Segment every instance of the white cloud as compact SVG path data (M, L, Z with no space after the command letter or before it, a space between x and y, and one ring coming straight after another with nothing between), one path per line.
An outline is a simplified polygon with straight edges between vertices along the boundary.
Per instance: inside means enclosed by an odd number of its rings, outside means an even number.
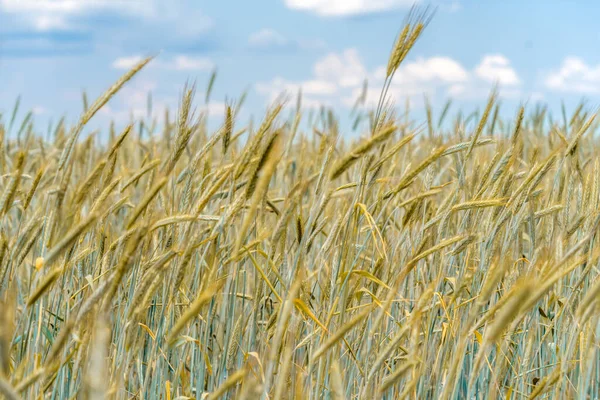
M521 88L521 81L516 72L507 58L500 54L490 54L484 55L480 61L468 75L467 79L461 82L458 82L448 87L447 96L465 99L476 100L488 96L493 85L499 84L499 93L502 97L509 98L520 98L523 94Z
M544 83L548 89L565 92L582 93L596 93L600 92L600 64L596 65L589 65L579 57L567 57L563 62L560 68L549 73L546 77Z
M150 67L160 68L169 70L184 71L207 71L214 68L214 64L208 57L196 57L184 55L176 55L170 60L166 60L156 59L151 62ZM140 55L133 55L118 58L112 63L112 67L116 69L129 70L144 58Z
M153 11L151 5L147 6L145 2L141 0L0 0L0 9L5 13L19 17L31 23L33 27L39 30L60 29L66 29L70 27L73 18L82 14L103 11L110 11L142 16L146 16Z
M440 0L439 3L440 8L445 11L450 13L454 13L459 11L462 10L462 5L459 1L455 0Z
M297 10L312 12L322 16L348 16L383 11L398 8L411 6L416 1L412 0L284 0L287 7Z
M355 48L346 50L340 54L334 53L330 53L316 63L314 67L314 73L317 79L335 83L342 88L360 85L368 75L366 70L360 58L357 50Z
M138 19L149 20L155 26L169 22L178 22L178 34L198 34L212 26L212 21L198 10L192 10L181 0L173 0L165 3L160 0L0 0L0 13L9 15L18 25L24 23L38 30L43 31L54 29L68 29L77 28L79 17L100 12L108 12L122 14Z
M143 57L138 55L133 55L135 56L123 57L118 58L112 63L112 67L116 69L121 69L128 70L132 68L137 64L143 59Z
M363 65L356 49L348 49L340 54L336 53L330 53L318 61L313 68L314 77L304 81L289 81L277 76L271 81L256 84L256 88L259 93L265 95L271 101L275 100L279 95L285 92L289 95L296 93L301 89L303 94L303 104L306 106L331 103L331 99L326 98L341 94L341 90L351 88L361 84L368 75L366 69Z
M410 62L402 66L398 71L395 77L395 81L400 83L419 82L437 81L446 82L462 82L467 81L469 77L467 72L460 63L448 57L438 57L425 58L420 58L413 62Z
M285 5L289 8L295 10L311 12L320 16L331 17L337 16L341 17L358 15L410 7L421 0L284 0ZM462 4L457 0L434 0L428 2L447 12L453 13L462 10Z
M468 71L457 61L449 57L436 56L428 58L418 58L413 61L407 61L401 65L395 74L388 92L392 99L396 101L403 98L416 98L420 101L425 94L430 97L465 96L471 89L472 73ZM376 107L387 70L386 66L379 66L371 75L369 81L370 86L367 92L367 106ZM352 105L363 90L357 86L353 91L351 96L346 97L344 101L347 105ZM464 89L459 91L459 87Z
M5 11L11 13L42 13L61 15L72 15L84 12L90 10L96 10L113 9L131 12L141 12L143 8L144 2L140 0L131 0L127 1L121 0L0 0L0 7Z
M265 28L250 35L248 42L249 45L254 48L261 48L259 49L278 47L283 47L289 44L289 42L287 38L278 32L271 29Z
M336 93L338 89L334 83L328 82L324 80L314 79L316 80L311 80L303 82L302 86L303 92L309 95L331 95Z
M33 107L32 111L34 115L39 115L47 113L47 109L45 107L41 106L38 105L38 106Z
M219 117L224 118L225 116L226 104L223 102L212 102L204 105L199 108L200 112L204 112L210 117Z
M66 20L63 16L59 15L53 15L38 15L33 18L33 24L35 29L40 31L57 30L64 30L70 28Z
M506 85L510 86L519 84L519 79L514 69L512 68L508 59L502 55L496 54L485 56L475 70L477 76L486 81L494 83L497 82L502 85Z
M519 78L507 59L500 55L486 55L471 71L450 57L437 56L428 58L421 58L403 63L397 71L391 84L388 93L393 100L415 97L420 101L424 93L432 98L439 97L456 97L464 99L483 98L487 96L494 82L499 81L501 97L519 97L521 93ZM283 91L292 96L302 87L303 103L312 105L341 103L350 107L362 92L364 79L368 79L369 87L367 91L367 106L372 107L377 104L386 73L386 66L380 66L370 71L364 65L356 49L348 49L340 53L330 53L316 62L313 69L313 75L310 79L290 81L278 76L269 82L262 82L256 85L257 91L273 102Z
M171 68L176 70L183 71L195 70L198 71L204 71L212 69L214 66L213 62L209 59L205 57L195 57L183 55L180 55L175 57L171 64ZM169 66L166 67L169 68Z

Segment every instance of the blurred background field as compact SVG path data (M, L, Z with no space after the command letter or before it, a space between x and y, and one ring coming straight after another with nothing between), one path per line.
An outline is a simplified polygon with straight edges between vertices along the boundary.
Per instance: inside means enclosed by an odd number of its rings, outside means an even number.
M220 12L183 3L89 2L0 0L3 21L0 69L0 83L9 89L1 94L0 135L0 395L6 398L269 399L597 398L599 394L600 251L596 239L600 221L600 171L597 108L580 96L596 92L597 67L571 55L536 84L499 52L484 53L473 69L449 56L418 56L435 49L433 33L444 43L448 19L487 14L467 1L410 7L402 2L353 3L288 0L273 6L276 14L299 13L292 21L314 20L315 29L330 22L333 32L318 34L319 44L263 31L250 35L243 50L219 48L229 37L219 35ZM321 55L306 79L275 77L242 89L238 82L268 72L242 58L277 65L280 76L295 76L294 57L319 58L338 28L387 24L395 16L395 25L369 49L378 54L362 62L360 38L354 48ZM31 57L21 45L9 52L11 41L48 35L59 42L80 43L84 31L97 41L95 23L115 32L124 21L153 25L153 43L140 40L132 52L105 38L85 54L72 49L59 56L57 43ZM182 50L186 36L215 42L196 55ZM172 35L159 27L195 21ZM457 53L478 57L477 40ZM490 49L498 48L498 38L486 31ZM9 33L15 26L29 26L27 33ZM108 66L97 61L121 52ZM46 68L54 62L69 67L58 71ZM482 22L464 25L464 34Z

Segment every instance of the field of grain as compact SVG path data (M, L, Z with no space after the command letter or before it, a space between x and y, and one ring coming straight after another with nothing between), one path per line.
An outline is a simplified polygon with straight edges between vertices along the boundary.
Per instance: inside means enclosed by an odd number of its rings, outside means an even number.
M410 109L392 107L384 88L378 109L358 114L362 139L350 142L340 130L336 115L326 110L310 115L292 101L274 103L258 123L237 118L243 99L230 103L220 129L208 131L206 116L195 107L209 95L214 79L204 88L186 85L176 114L165 115L165 125L149 120L83 136L85 125L125 83L152 61L147 58L92 103L84 102L84 112L75 126L58 123L47 139L30 118L16 118L17 112L0 117L1 228L0 235L0 396L9 399L208 399L227 398L250 399L443 399L600 398L600 291L598 229L600 225L600 165L596 115L583 105L555 119L544 107L516 109L511 120L501 118L495 90L480 110L469 115L428 108L426 121L412 120ZM388 83L428 22L427 15L411 14L395 43L387 69Z

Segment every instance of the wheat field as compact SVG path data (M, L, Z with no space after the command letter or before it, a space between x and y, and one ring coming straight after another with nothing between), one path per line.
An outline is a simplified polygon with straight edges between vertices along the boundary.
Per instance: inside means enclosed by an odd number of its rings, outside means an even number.
M385 88L431 18L429 14L413 12L401 30L390 55L386 82L377 108L354 114L363 134L358 141L345 137L333 112L323 109L311 115L288 98L274 103L258 123L237 118L244 99L229 104L220 128L209 132L206 114L196 109L198 97L209 97L215 74L202 94L195 85L185 85L176 114L166 114L162 125L151 119L84 135L86 124L150 59L143 60L90 105L85 97L83 114L73 127L61 121L46 139L32 122L30 113L20 122L15 111L0 118L1 223L0 240L0 395L7 399L212 399L223 398L250 399L518 399L525 398L594 399L600 398L600 291L598 231L600 224L600 164L596 114L584 105L555 119L546 107L516 108L513 119L502 118L495 88L479 110L467 115L426 107L426 121L412 120L410 108L394 107Z

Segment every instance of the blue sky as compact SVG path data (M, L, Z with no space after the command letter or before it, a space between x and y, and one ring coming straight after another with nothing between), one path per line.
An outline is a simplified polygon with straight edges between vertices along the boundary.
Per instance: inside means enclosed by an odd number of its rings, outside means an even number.
M207 107L214 120L222 118L225 100L238 98L244 90L248 90L248 98L241 116L260 115L272 100L284 90L292 95L302 87L305 107L315 107L321 104L333 106L344 116L361 90L365 78L369 80L368 103L376 102L390 48L413 1L403 0L233 0L211 1L172 0L0 0L0 112L10 112L17 97L22 96L22 109L34 109L37 121L57 120L64 114L75 120L82 109L81 92L86 89L91 99L98 95L140 58L147 55L159 54L149 67L141 72L91 123L93 128L113 119L122 124L145 114L147 92L152 91L155 113L162 116L164 106L175 107L186 80L196 81L202 91L214 67L219 70L210 106L203 105L203 96L197 96L199 106ZM391 92L399 106L409 97L417 115L422 115L423 94L427 94L438 108L451 96L455 108L471 109L483 105L494 82L499 82L504 112L511 116L520 102L546 102L557 113L562 99L572 109L583 96L592 104L600 90L600 30L596 20L600 7L596 2L538 1L516 1L433 0L428 3L438 8L433 20L397 74Z

